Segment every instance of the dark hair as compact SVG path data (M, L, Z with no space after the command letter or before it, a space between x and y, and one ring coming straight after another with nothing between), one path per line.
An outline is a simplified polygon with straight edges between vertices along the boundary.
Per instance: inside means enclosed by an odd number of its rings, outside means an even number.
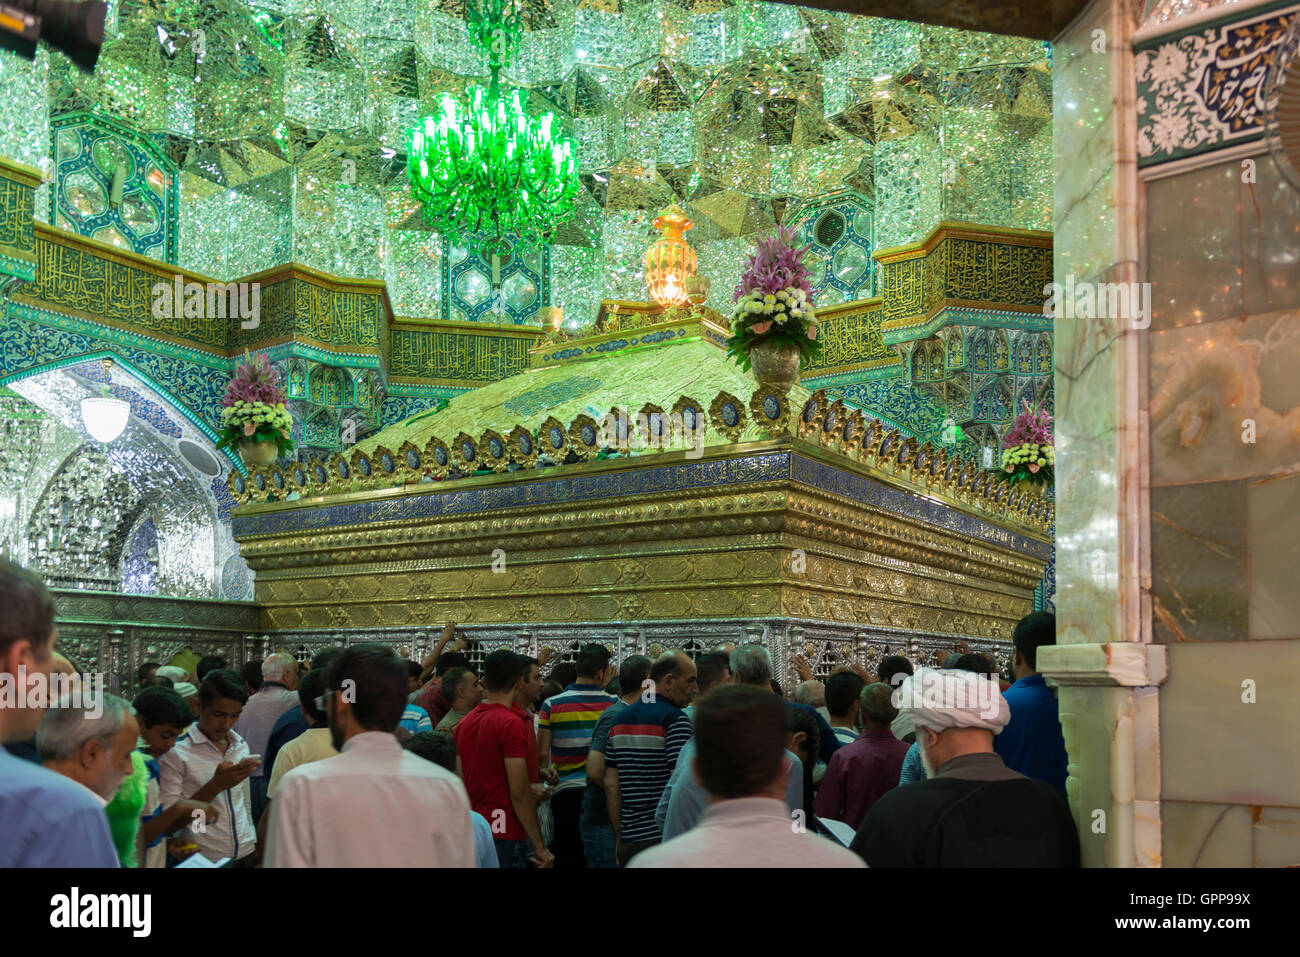
M200 659L195 668L195 674L197 679L201 684L209 672L220 669L228 669L228 660L223 656L215 655L205 655Z
M667 676L680 674L682 661L682 654L670 651L663 654L653 662L649 675L651 681L657 684Z
M149 678L155 676L148 673L152 670L155 674L160 665L156 662L145 662L140 665L136 673L137 681L143 685Z
M807 756L799 755L803 770L803 779L805 800L814 793L814 771L820 751L820 733L815 714L810 708L800 707L787 701L783 706L785 711L785 730L787 734L804 733Z
M565 687L553 679L547 679L543 684L539 699L539 703L543 702L547 699L563 692Z
M651 659L644 655L632 655L622 662L618 678L620 694L628 694L634 689L640 690L649 676L653 664Z
M344 649L338 646L331 646L318 651L311 661L310 670L321 670L328 671L329 666L339 655L343 653Z
M962 654L954 651L949 653L945 656L941 665L941 668L946 670L956 668L956 663L962 656Z
M1038 611L1027 615L1018 622L1013 633L1013 644L1030 669L1036 670L1036 657L1039 647L1056 645L1056 633L1055 614L1044 611Z
M890 726L899 713L893 702L894 688L880 681L864 687L860 693L860 710L864 723L886 728Z
M576 682L579 674L578 667L574 662L560 662L554 666L549 677L560 684L562 689ZM525 676L527 673L527 669L525 669Z
M406 705L408 683L403 662L389 646L376 643L365 643L345 649L331 664L328 671L327 690L340 690L345 681L354 681L355 697L350 703L353 715L364 729L392 733L399 723Z
M454 704L456 692L466 676L473 673L470 668L458 666L448 670L443 677L440 692L449 704Z
M986 656L976 653L966 653L958 656L956 660L946 666L955 669L973 672L987 676L995 674L996 670Z
M164 688L169 689L174 688L174 682L170 677L157 675L144 681L143 688Z
M247 685L255 692L261 689L264 681L261 662L251 661L244 665L241 673Z
M54 608L53 597L40 578L30 571L6 559L0 559L0 607L5 611L0 617L0 655L5 654L11 645L20 640L29 640L38 659L42 660L52 652L51 638L54 628ZM43 657L37 652L42 648L46 649Z
M508 649L499 649L486 656L483 667L484 688L491 693L502 693L512 690L516 684L527 672L523 657Z
M419 663L408 659L406 662L408 678L413 679L419 679L423 673L423 668Z
M603 689L605 693L616 696L621 695L621 682L620 677L616 676L609 680Z
M893 680L898 674L911 675L915 672L912 663L905 657L898 655L889 655L881 660L878 670L878 680L893 687L897 687L899 683Z
M826 707L832 717L843 717L847 715L866 683L859 675L851 671L832 673L824 682Z
M328 675L326 669L312 669L299 680L298 695L303 715L317 724L326 724L328 720L328 713L317 708L314 703L315 699L326 693L328 689Z
M445 732L431 731L420 731L410 737L405 745L406 749L419 756L454 773L457 754L454 738Z
M132 704L142 727L148 728L163 725L184 729L190 726L194 720L193 710L188 702L177 692L170 688L158 687L150 687L143 690L133 699Z
M435 665L435 676L442 677L454 667L470 667L470 662L467 656L460 652L452 651L440 654Z
M702 691L722 680L725 674L730 674L730 655L723 651L711 651L699 655L696 660L699 687Z
M786 722L781 703L760 688L739 683L713 689L698 701L693 721L699 776L706 790L716 797L732 799L758 795L770 788L782 771Z
M200 705L204 707L212 705L218 698L234 700L243 705L248 701L248 690L240 674L227 669L215 669L209 671L199 687L199 695Z
M606 647L597 643L590 643L581 647L576 658L576 676L580 678L593 678L602 670L608 667L610 660L610 653Z
M775 678L769 679L769 686L771 690L780 700L784 701L785 697L785 693L780 684Z

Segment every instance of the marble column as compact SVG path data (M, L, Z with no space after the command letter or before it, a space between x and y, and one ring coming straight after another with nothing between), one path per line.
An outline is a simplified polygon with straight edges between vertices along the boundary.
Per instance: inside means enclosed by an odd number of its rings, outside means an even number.
M1057 472L1057 647L1040 650L1038 668L1057 689L1069 761L1067 789L1087 866L1134 866L1160 863L1157 689L1165 674L1164 648L1151 648L1145 584L1149 579L1146 539L1143 323L1129 318L1065 318L1059 309L1055 324ZM1131 6L1117 0L1097 0L1055 41L1053 60L1054 149L1056 174L1054 275L1056 283L1133 283L1139 280L1135 86L1131 42L1133 27Z
M1154 305L1149 338L1150 531L1152 641L1167 647L1169 676L1159 691L1161 863L1170 866L1231 867L1300 865L1300 711L1295 704L1300 678L1300 589L1295 588L1300 536L1300 192L1287 183L1263 143L1246 143L1144 170L1143 254ZM1243 3L1218 6L1171 22L1153 39L1161 50L1174 49L1181 35L1220 36L1236 21L1258 19L1263 7ZM1192 90L1202 74L1191 66L1174 79ZM1246 91L1220 108L1240 112L1252 108ZM1192 106L1172 118L1191 117Z

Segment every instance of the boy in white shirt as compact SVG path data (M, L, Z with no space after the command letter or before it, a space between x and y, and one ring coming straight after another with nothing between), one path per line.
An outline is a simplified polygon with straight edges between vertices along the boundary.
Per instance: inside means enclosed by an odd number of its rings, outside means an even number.
M201 813L206 823L215 820L219 813L213 805L191 800L180 800L165 809L162 804L159 760L172 749L177 739L192 724L192 712L188 703L176 690L160 687L150 687L138 694L132 703L140 729L138 749L145 756L149 777L141 822L139 859L143 867L165 867L167 859L167 837L192 821L197 821L196 812Z

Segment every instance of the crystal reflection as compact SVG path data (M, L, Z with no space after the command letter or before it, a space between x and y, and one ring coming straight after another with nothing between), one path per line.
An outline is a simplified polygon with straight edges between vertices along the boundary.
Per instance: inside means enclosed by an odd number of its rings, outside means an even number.
M8 396L0 396L0 473L5 489L0 495L0 544L8 555L32 568L54 587L205 598L218 597L217 564L233 548L228 531L218 519L212 495L171 447L170 441L133 415L122 436L106 446L89 438L80 420L79 399L91 393L91 384L61 370L17 382Z

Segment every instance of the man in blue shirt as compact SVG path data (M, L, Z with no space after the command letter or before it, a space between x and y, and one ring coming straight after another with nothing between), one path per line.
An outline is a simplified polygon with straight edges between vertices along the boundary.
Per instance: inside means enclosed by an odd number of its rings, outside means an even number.
M655 819L662 832L662 839L666 842L694 827L710 805L710 796L691 768L695 753L694 740L684 745L668 783L656 807ZM733 651L728 665L737 683L768 689L772 674L770 654L762 644L749 644ZM788 769L786 801L789 811L807 811L807 805L811 803L811 795L805 795L803 766L798 756L787 748L785 754Z
M1067 757L1059 717L1059 707L1055 695L1035 669L1037 648L1056 644L1055 616L1048 612L1034 612L1018 622L1013 635L1015 653L1013 664L1014 682L1003 694L1010 708L1010 722L993 740L994 750L1012 770L1047 783L1066 796Z
M0 869L16 867L119 867L119 863L102 802L83 786L52 771L12 755L0 748L0 861ZM55 636L53 599L38 577L5 559L0 561L0 671L0 743L23 742L33 737L45 713L45 707L27 707L48 693L48 675L55 665L53 647Z

